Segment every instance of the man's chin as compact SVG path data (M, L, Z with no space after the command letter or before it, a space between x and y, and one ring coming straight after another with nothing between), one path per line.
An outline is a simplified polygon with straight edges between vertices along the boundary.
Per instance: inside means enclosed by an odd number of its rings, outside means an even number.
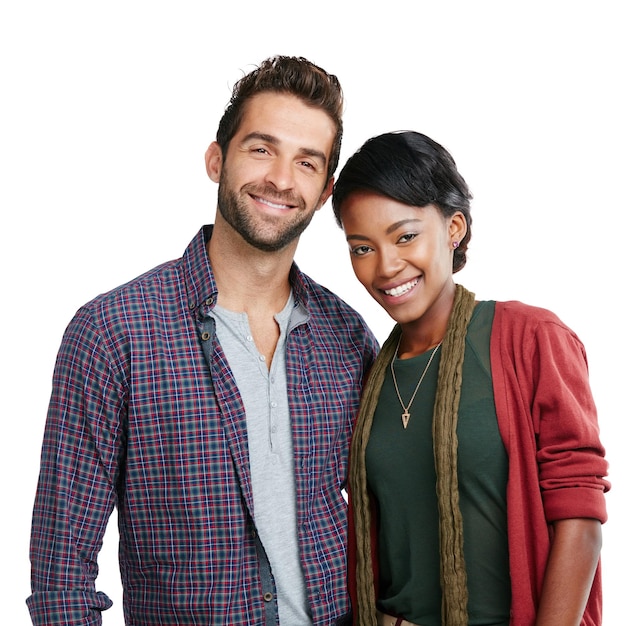
M245 241L251 246L260 251L270 253L279 252L285 249L299 237L299 234L294 237L293 236L287 237L282 237L278 240L268 240L260 239L257 237L249 237L242 235Z

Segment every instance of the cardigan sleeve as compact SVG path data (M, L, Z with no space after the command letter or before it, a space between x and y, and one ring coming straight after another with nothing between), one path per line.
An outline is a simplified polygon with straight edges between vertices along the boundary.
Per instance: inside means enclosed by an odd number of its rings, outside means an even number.
M509 301L501 306L500 350L501 366L505 374L502 383L506 389L493 389L496 394L507 398L498 404L506 407L508 427L516 446L521 443L523 451L535 450L534 459L519 460L522 465L535 462L545 517L549 522L570 518L595 518L605 523L607 517L604 493L611 487L605 479L608 469L604 448L600 441L597 413L589 382L586 352L577 335L548 310Z
M605 523L607 517L604 493L610 487L604 478L608 470L605 458L605 450L600 441L597 413L589 383L587 362L584 347L575 334L557 320L537 325L535 351L533 362L535 390L532 409L538 435L537 454L540 481L547 521L578 517L596 518Z

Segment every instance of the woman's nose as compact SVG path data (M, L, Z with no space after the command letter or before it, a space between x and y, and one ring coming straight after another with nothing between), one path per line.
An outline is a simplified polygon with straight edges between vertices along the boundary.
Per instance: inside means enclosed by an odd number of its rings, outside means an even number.
M380 276L387 277L394 277L404 266L404 262L401 256L393 249L386 250L382 248L379 252L378 272Z

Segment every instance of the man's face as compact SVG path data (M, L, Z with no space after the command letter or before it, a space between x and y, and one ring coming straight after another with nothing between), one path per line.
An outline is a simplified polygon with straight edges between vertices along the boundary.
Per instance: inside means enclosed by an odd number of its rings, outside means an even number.
M319 109L309 107L295 96L268 92L256 95L247 103L240 127L230 142L219 168L218 210L225 221L251 245L263 251L278 251L296 240L308 225L314 214L325 202L332 190L332 179L326 183L328 162L336 132L335 124L326 113Z

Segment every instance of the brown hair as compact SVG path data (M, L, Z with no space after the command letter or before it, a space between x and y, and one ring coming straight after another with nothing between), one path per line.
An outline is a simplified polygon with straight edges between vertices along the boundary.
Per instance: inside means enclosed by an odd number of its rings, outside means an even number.
M321 109L329 115L336 127L336 134L329 160L327 174L327 182L331 178L337 168L343 132L342 116L343 110L343 94L338 78L302 57L274 56L265 60L253 71L245 75L235 83L230 100L219 123L216 139L225 157L229 143L238 130L245 111L245 105L254 96L263 92L272 92L290 94L296 96L309 106Z

